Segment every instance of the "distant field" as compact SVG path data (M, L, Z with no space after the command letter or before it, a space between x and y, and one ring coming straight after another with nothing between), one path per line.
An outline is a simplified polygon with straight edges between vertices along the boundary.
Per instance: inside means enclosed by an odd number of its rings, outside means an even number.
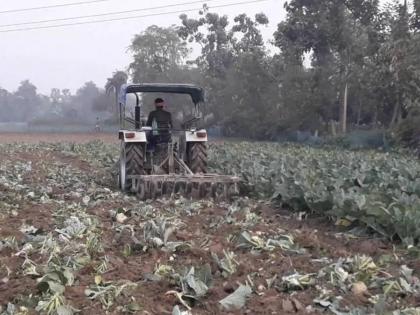
M116 134L110 133L95 133L90 133L0 133L0 143L13 143L17 142L34 144L42 142L55 143L65 142L82 143L86 143L95 140L99 140L103 141L107 143L117 142L118 138Z

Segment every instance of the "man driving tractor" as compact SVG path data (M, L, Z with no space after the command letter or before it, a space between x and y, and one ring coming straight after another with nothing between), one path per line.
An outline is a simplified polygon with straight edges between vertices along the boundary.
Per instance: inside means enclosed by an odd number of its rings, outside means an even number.
M185 84L141 83L122 86L118 101L120 128L118 135L121 145L118 173L118 184L122 191L136 193L140 199L144 200L180 196L188 198L213 198L217 200L227 199L237 194L239 178L232 176L213 174L208 174L207 131L199 126L201 119L200 105L204 103L204 90L196 85ZM164 93L190 96L192 101L194 118L184 122L182 127L178 130L179 119L173 121L171 115L165 108L165 101L159 98L154 101L156 109L149 114L146 122L142 121L142 112L141 108L147 98L140 98L139 93ZM127 106L128 95L134 96L136 100L134 111L134 119L126 116L126 110L132 108ZM184 118L180 111L180 120ZM151 141L155 142L153 148Z
M153 147L159 143L168 143L171 139L171 135L170 131L173 126L171 113L165 110L164 109L165 105L165 101L161 98L157 98L155 101L155 110L149 113L148 119L146 125L153 128L152 132L150 136L150 141Z

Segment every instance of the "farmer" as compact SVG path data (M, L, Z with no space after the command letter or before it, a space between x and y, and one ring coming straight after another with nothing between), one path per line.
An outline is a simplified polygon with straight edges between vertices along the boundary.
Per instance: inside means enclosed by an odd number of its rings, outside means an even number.
M164 109L165 105L165 101L161 98L157 98L155 101L155 110L149 113L148 119L146 125L152 128L152 134L150 140L153 144L162 143L166 143L170 142L171 136L170 130L173 128L171 113Z
M95 132L100 132L100 124L99 117L96 117Z

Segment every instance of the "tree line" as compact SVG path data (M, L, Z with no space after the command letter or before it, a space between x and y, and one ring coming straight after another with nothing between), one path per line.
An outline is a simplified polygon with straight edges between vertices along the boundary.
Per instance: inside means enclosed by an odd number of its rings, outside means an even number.
M93 112L112 112L113 99L109 92L127 81L138 82L176 82L195 83L207 89L207 126L219 126L225 136L238 136L259 139L275 139L283 133L299 130L322 134L343 133L359 128L392 130L406 141L420 134L416 129L420 121L420 0L406 1L404 3L381 5L378 0L292 0L285 3L286 16L268 42L264 40L261 30L269 23L267 16L262 13L252 16L240 14L232 18L212 12L205 5L198 18L192 18L185 14L181 15L179 24L169 27L151 26L133 37L130 47L132 61L124 71L117 71L108 80L106 86L85 98L81 96L86 86L70 97L61 97L74 105L65 107L79 111L83 108L91 108ZM33 91L23 98L19 98L28 87L27 81L14 94L6 93L6 99L15 97L14 107L24 107L23 102L34 104ZM0 92L0 111L5 108L4 93ZM51 96L47 99L52 105L55 99ZM90 104L81 106L82 99Z
M275 139L283 133L299 130L322 134L345 133L354 129L379 129L395 131L403 141L416 135L415 127L420 125L420 79L420 0L382 5L376 0L341 0L321 1L292 0L285 3L286 19L279 23L276 31L268 43L264 41L261 31L269 22L265 14L261 13L251 17L241 13L231 20L226 16L212 13L205 6L198 19L191 18L185 14L181 15L179 25L167 28L152 26L134 37L130 48L134 58L126 74L136 82L193 82L204 86L207 92L207 102L213 117L209 124L220 126L225 135L247 137L258 139ZM191 57L192 47L200 47L200 53L196 58Z
M45 95L38 93L36 86L28 80L23 80L15 92L10 92L4 89L0 88L0 122L29 122L43 124L61 124L65 123L80 124L91 123L95 121L98 116L99 112L103 112L105 104L111 104L103 88L99 88L94 82L87 82L73 94L69 89L64 89L52 88L49 95Z

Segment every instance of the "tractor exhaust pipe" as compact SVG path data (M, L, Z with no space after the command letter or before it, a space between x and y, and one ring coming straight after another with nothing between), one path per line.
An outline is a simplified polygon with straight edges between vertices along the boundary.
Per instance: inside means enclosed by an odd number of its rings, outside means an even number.
M141 126L141 112L140 101L139 97L137 93L135 93L136 100L135 113L135 128L136 130L140 130Z
M135 108L135 129L138 130L141 128L141 124L140 111L140 106L137 105Z

